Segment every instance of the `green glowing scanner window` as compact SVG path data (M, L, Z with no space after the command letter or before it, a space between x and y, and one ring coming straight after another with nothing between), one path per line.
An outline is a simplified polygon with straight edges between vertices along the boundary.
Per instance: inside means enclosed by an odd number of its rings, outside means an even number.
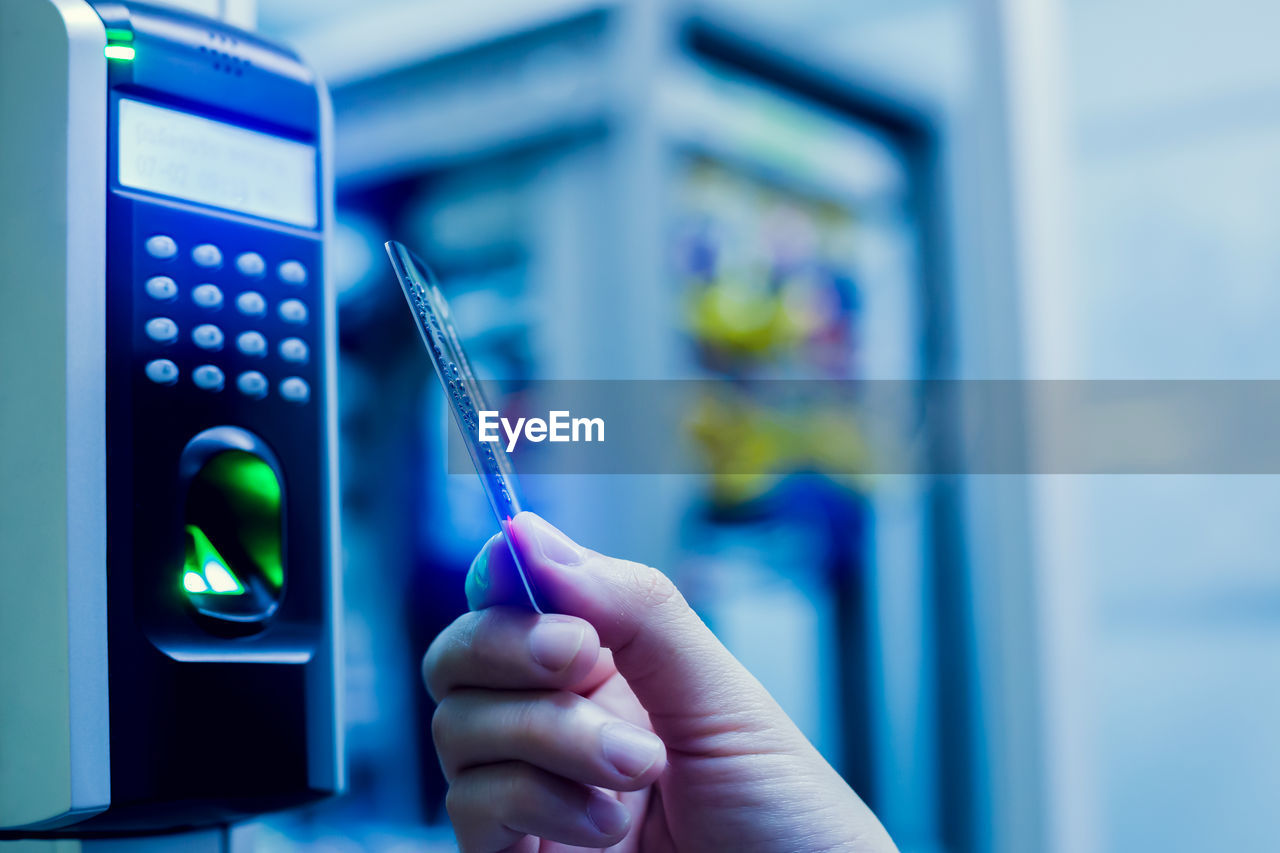
M188 483L185 514L185 557L179 579L180 587L195 609L205 616L240 623L260 623L272 615L279 604L285 581L283 541L282 488L274 468L260 456L245 450L229 449L211 454Z

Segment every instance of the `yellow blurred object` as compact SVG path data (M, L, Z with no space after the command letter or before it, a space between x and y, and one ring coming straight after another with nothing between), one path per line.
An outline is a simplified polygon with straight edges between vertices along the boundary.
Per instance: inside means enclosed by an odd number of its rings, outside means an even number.
M813 470L837 476L849 476L864 481L871 462L871 450L852 412L835 407L805 414L797 429L804 455L810 460Z
M753 287L740 280L721 278L695 291L689 303L689 329L700 343L736 356L762 357L794 345L803 335L802 324L787 310L780 294L765 287Z
M722 505L733 505L747 502L766 493L778 478L773 472L778 466L782 446L776 426L768 421L768 412L760 410L740 395L730 400L727 392L714 396L707 396L698 404L685 426L706 458L711 477L710 489L713 502Z
M684 425L706 458L711 477L710 490L713 503L724 506L746 503L767 493L783 476L802 471L823 474L854 489L865 487L871 452L852 410L836 406L801 405L791 410L766 406L740 390L718 392L704 396Z

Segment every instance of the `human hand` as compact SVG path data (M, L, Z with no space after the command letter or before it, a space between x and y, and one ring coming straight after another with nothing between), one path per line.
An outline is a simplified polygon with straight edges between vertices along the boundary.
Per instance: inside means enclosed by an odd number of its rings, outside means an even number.
M515 605L527 600L501 533L486 542L466 577L470 611L438 635L423 660L423 677L438 706L431 728L450 789L446 803L462 853L550 853L582 847L636 853L829 853L893 853L897 849L875 816L811 745L771 697L713 635L662 573L643 565L598 554L580 546L538 516L525 511L511 522L523 564L554 614L540 615Z

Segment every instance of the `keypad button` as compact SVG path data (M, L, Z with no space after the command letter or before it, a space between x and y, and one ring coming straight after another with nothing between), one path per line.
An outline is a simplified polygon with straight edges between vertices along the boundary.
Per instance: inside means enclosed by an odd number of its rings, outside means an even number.
M178 380L179 370L176 364L168 359L158 359L148 362L145 368L146 375L152 382L163 385L172 385Z
M145 284L145 289L148 295L156 300L167 301L174 299L177 295L178 289L176 284L172 278L167 276L155 276L148 279Z
M206 364L198 367L192 372L192 380L199 388L209 391L219 391L223 389L225 377L222 370L215 366Z
M224 340L224 334L218 326L210 324L203 324L196 327L192 332L192 339L195 344L202 349L212 351L221 350Z
M288 323L295 324L304 324L307 319L308 313L306 305L302 301L295 299L288 299L280 303L278 310L280 318Z
M298 377L290 377L283 380L279 386L279 391L282 397L289 402L298 403L305 403L309 398L309 386L306 381Z
M245 355L255 357L261 357L265 355L267 348L266 338L260 333L256 331L249 331L241 333L237 338L236 345L238 350Z
M308 276L308 272L306 267L301 263L295 260L288 260L283 262L278 266L277 273L280 279L287 284L301 285L306 283Z
M299 338L291 337L281 341L278 348L281 358L287 361L300 364L304 363L308 360L309 352L307 344Z
M195 246L192 250L191 256L194 263L200 267L209 268L217 268L221 266L223 258L221 250L215 245L206 243Z
M238 310L244 315L254 317L260 317L265 316L267 307L266 302L262 294L252 291L247 291L238 295L236 299L236 305Z
M171 259L177 254L178 248L176 242L169 235L157 234L148 238L145 242L145 248L148 254L157 259Z
M263 275L265 271L265 262L262 256L255 252L246 252L237 256L235 263L237 270L243 275L251 277L259 277Z
M212 310L220 308L223 302L223 295L221 290L216 286L212 284L201 284L192 290L192 299L200 307Z
M148 320L145 327L146 335L154 341L167 344L175 341L179 332L177 324L171 319L166 317L158 317Z
M247 371L239 375L237 379L237 386L240 392L250 397L259 398L263 397L267 394L268 383L265 375L258 371Z

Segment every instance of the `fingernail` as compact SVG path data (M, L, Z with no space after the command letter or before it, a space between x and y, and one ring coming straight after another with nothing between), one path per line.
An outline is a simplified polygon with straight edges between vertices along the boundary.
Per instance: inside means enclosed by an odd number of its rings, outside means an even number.
M560 672L570 665L582 647L585 633L584 626L581 622L559 620L552 618L544 618L532 630L529 636L530 651L535 661L545 668L553 672Z
M465 593L469 603L474 605L480 602L490 583L488 567L489 557L489 548L486 544L472 561L465 579Z
M623 775L629 778L638 777L648 770L663 755L663 744L654 734L625 723L608 723L601 731L603 750L606 759Z
M528 512L525 523L527 528L533 537L543 557L551 562L566 566L580 565L584 558L584 550L556 528L537 515Z
M591 822L601 834L612 837L622 833L627 827L630 821L630 816L623 805L617 799L607 796L598 790L592 789L590 793L587 808L587 813Z

